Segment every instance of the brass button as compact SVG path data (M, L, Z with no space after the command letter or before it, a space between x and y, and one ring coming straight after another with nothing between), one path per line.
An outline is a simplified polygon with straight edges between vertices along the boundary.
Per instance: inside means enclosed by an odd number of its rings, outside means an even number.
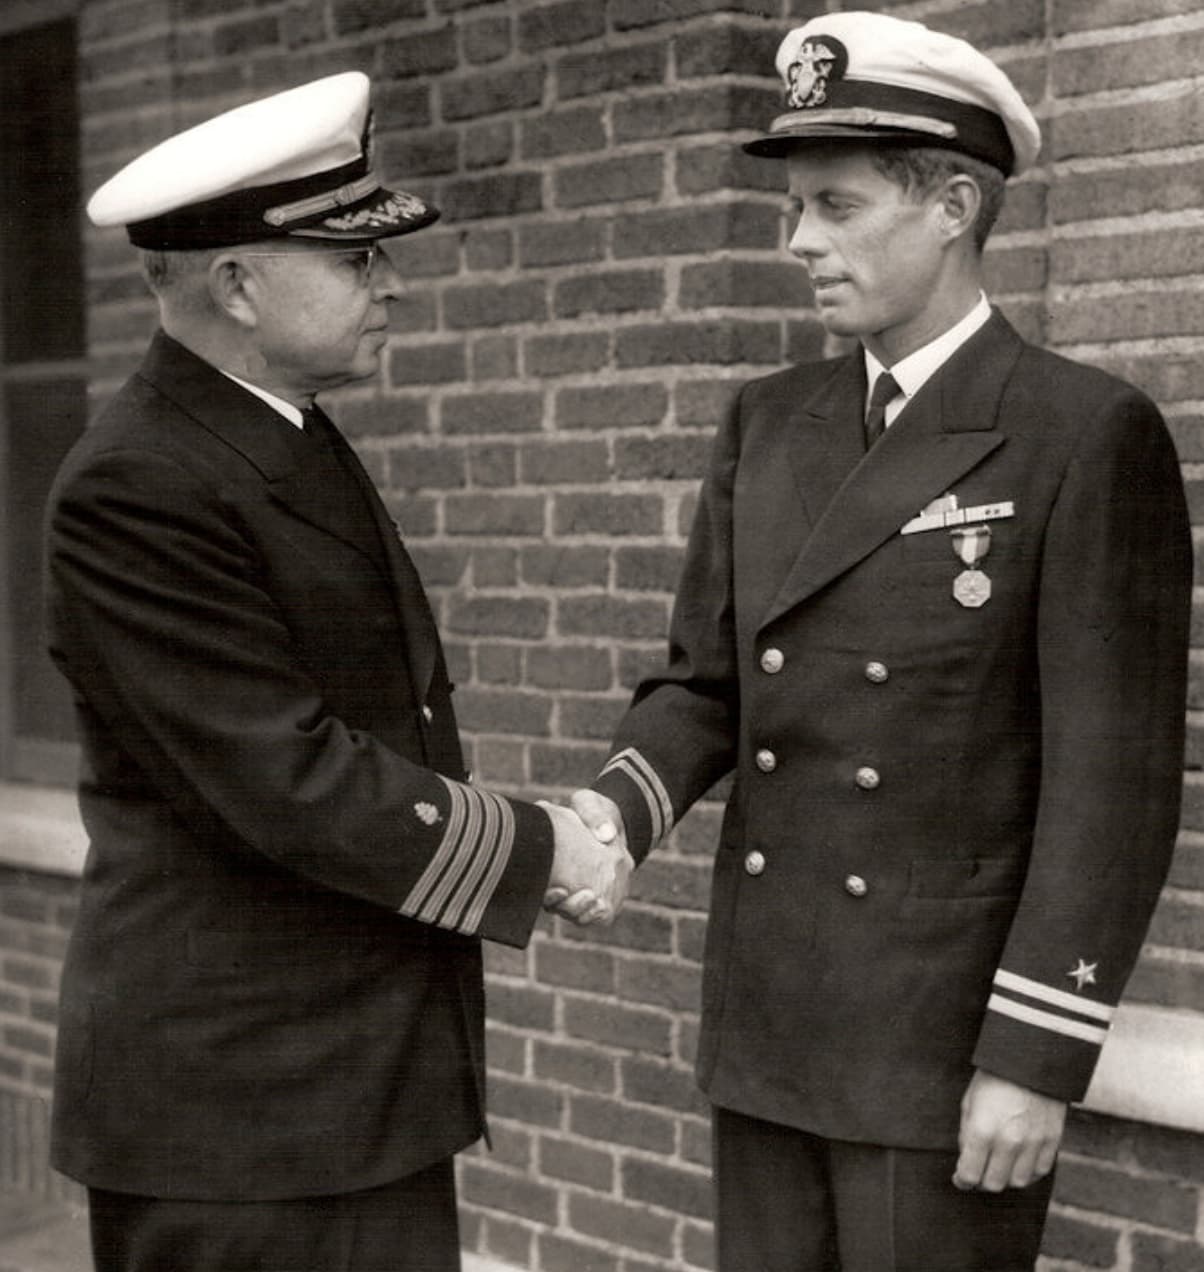
M855 775L856 786L864 790L874 790L880 785L881 778L877 770L867 765L858 769Z
M429 705L423 705L422 710L422 714L425 721L429 724L433 719L433 711Z
M771 773L776 769L777 763L777 758L773 751L766 748L763 748L757 751L755 759L756 765L763 773Z
M862 876L851 874L846 877L844 882L844 886L847 893L856 898L861 898L867 895L869 889L866 881Z
M876 684L880 684L884 683L888 680L890 672L884 663L875 660L867 663L864 672L866 679Z
M765 868L766 862L764 856L761 852L754 850L748 853L745 858L744 865L747 874L754 877L762 874Z
M761 654L760 665L764 672L771 675L776 674L784 667L785 657L782 651L776 648L768 648Z

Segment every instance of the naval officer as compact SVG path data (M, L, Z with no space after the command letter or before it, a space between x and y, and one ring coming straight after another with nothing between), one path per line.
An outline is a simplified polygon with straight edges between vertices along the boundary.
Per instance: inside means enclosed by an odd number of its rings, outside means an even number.
M417 572L359 460L314 399L320 392L377 374L400 278L380 241L423 229L438 213L413 194L386 189L372 164L368 78L350 71L239 107L165 141L113 176L88 204L97 225L125 225L157 299L162 324L144 360L65 461L49 501L50 651L73 688L84 758L79 797L90 846L62 986L52 1145L54 1166L87 1185L97 1272L452 1272L460 1267L452 1156L484 1133L482 938L523 946L551 884L620 902L628 865L620 849L599 847L573 814L505 798L467 782L440 641Z
M1177 458L1157 409L1133 386L1028 345L983 294L982 249L1003 200L1005 180L1035 163L1039 126L1005 74L965 42L884 15L852 12L817 17L785 36L776 59L786 98L781 114L747 150L782 164L795 220L788 247L809 275L819 316L829 333L858 340L850 356L794 367L746 385L719 431L686 554L664 671L640 685L600 778L573 802L599 830L622 835L640 861L722 774L736 771L716 858L705 960L698 1077L714 1108L719 1267L726 1272L1009 1272L1034 1266L1068 1103L1083 1096L1164 878L1175 838L1181 781L1191 550Z

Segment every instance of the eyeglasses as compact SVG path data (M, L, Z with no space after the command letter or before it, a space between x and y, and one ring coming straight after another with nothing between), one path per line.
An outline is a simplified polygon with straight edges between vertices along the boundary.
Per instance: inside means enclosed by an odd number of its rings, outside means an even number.
M242 255L252 257L280 258L285 257L309 257L323 255L339 256L345 258L354 271L359 285L366 285L371 277L377 258L383 252L376 241L369 244L339 248L317 249L302 248L295 251L243 251Z

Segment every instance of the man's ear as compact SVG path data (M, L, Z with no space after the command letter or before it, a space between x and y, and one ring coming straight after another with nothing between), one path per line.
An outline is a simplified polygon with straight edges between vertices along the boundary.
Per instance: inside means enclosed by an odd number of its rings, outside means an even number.
M237 254L224 252L214 258L207 271L208 287L214 304L219 311L241 326L251 328L258 326L259 316L260 284L257 277Z
M941 189L939 198L940 231L951 241L972 235L982 204L982 195L977 182L969 174L959 173L948 178Z

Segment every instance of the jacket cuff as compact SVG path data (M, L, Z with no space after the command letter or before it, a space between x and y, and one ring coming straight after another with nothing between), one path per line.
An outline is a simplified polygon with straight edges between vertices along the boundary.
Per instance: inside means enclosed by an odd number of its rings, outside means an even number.
M999 968L996 974L974 1057L974 1066L1068 1103L1080 1100L1085 1095L1116 1008Z
M540 911L552 865L553 835L550 819L543 809L442 777L449 798L446 813L432 804L427 815L446 826L439 847L399 908L402 915L461 933L519 946L526 945Z
M628 849L637 864L665 839L673 828L674 818L672 804L663 783L651 765L637 749L629 746L610 758L592 785L594 790L611 799L618 805L623 817Z

